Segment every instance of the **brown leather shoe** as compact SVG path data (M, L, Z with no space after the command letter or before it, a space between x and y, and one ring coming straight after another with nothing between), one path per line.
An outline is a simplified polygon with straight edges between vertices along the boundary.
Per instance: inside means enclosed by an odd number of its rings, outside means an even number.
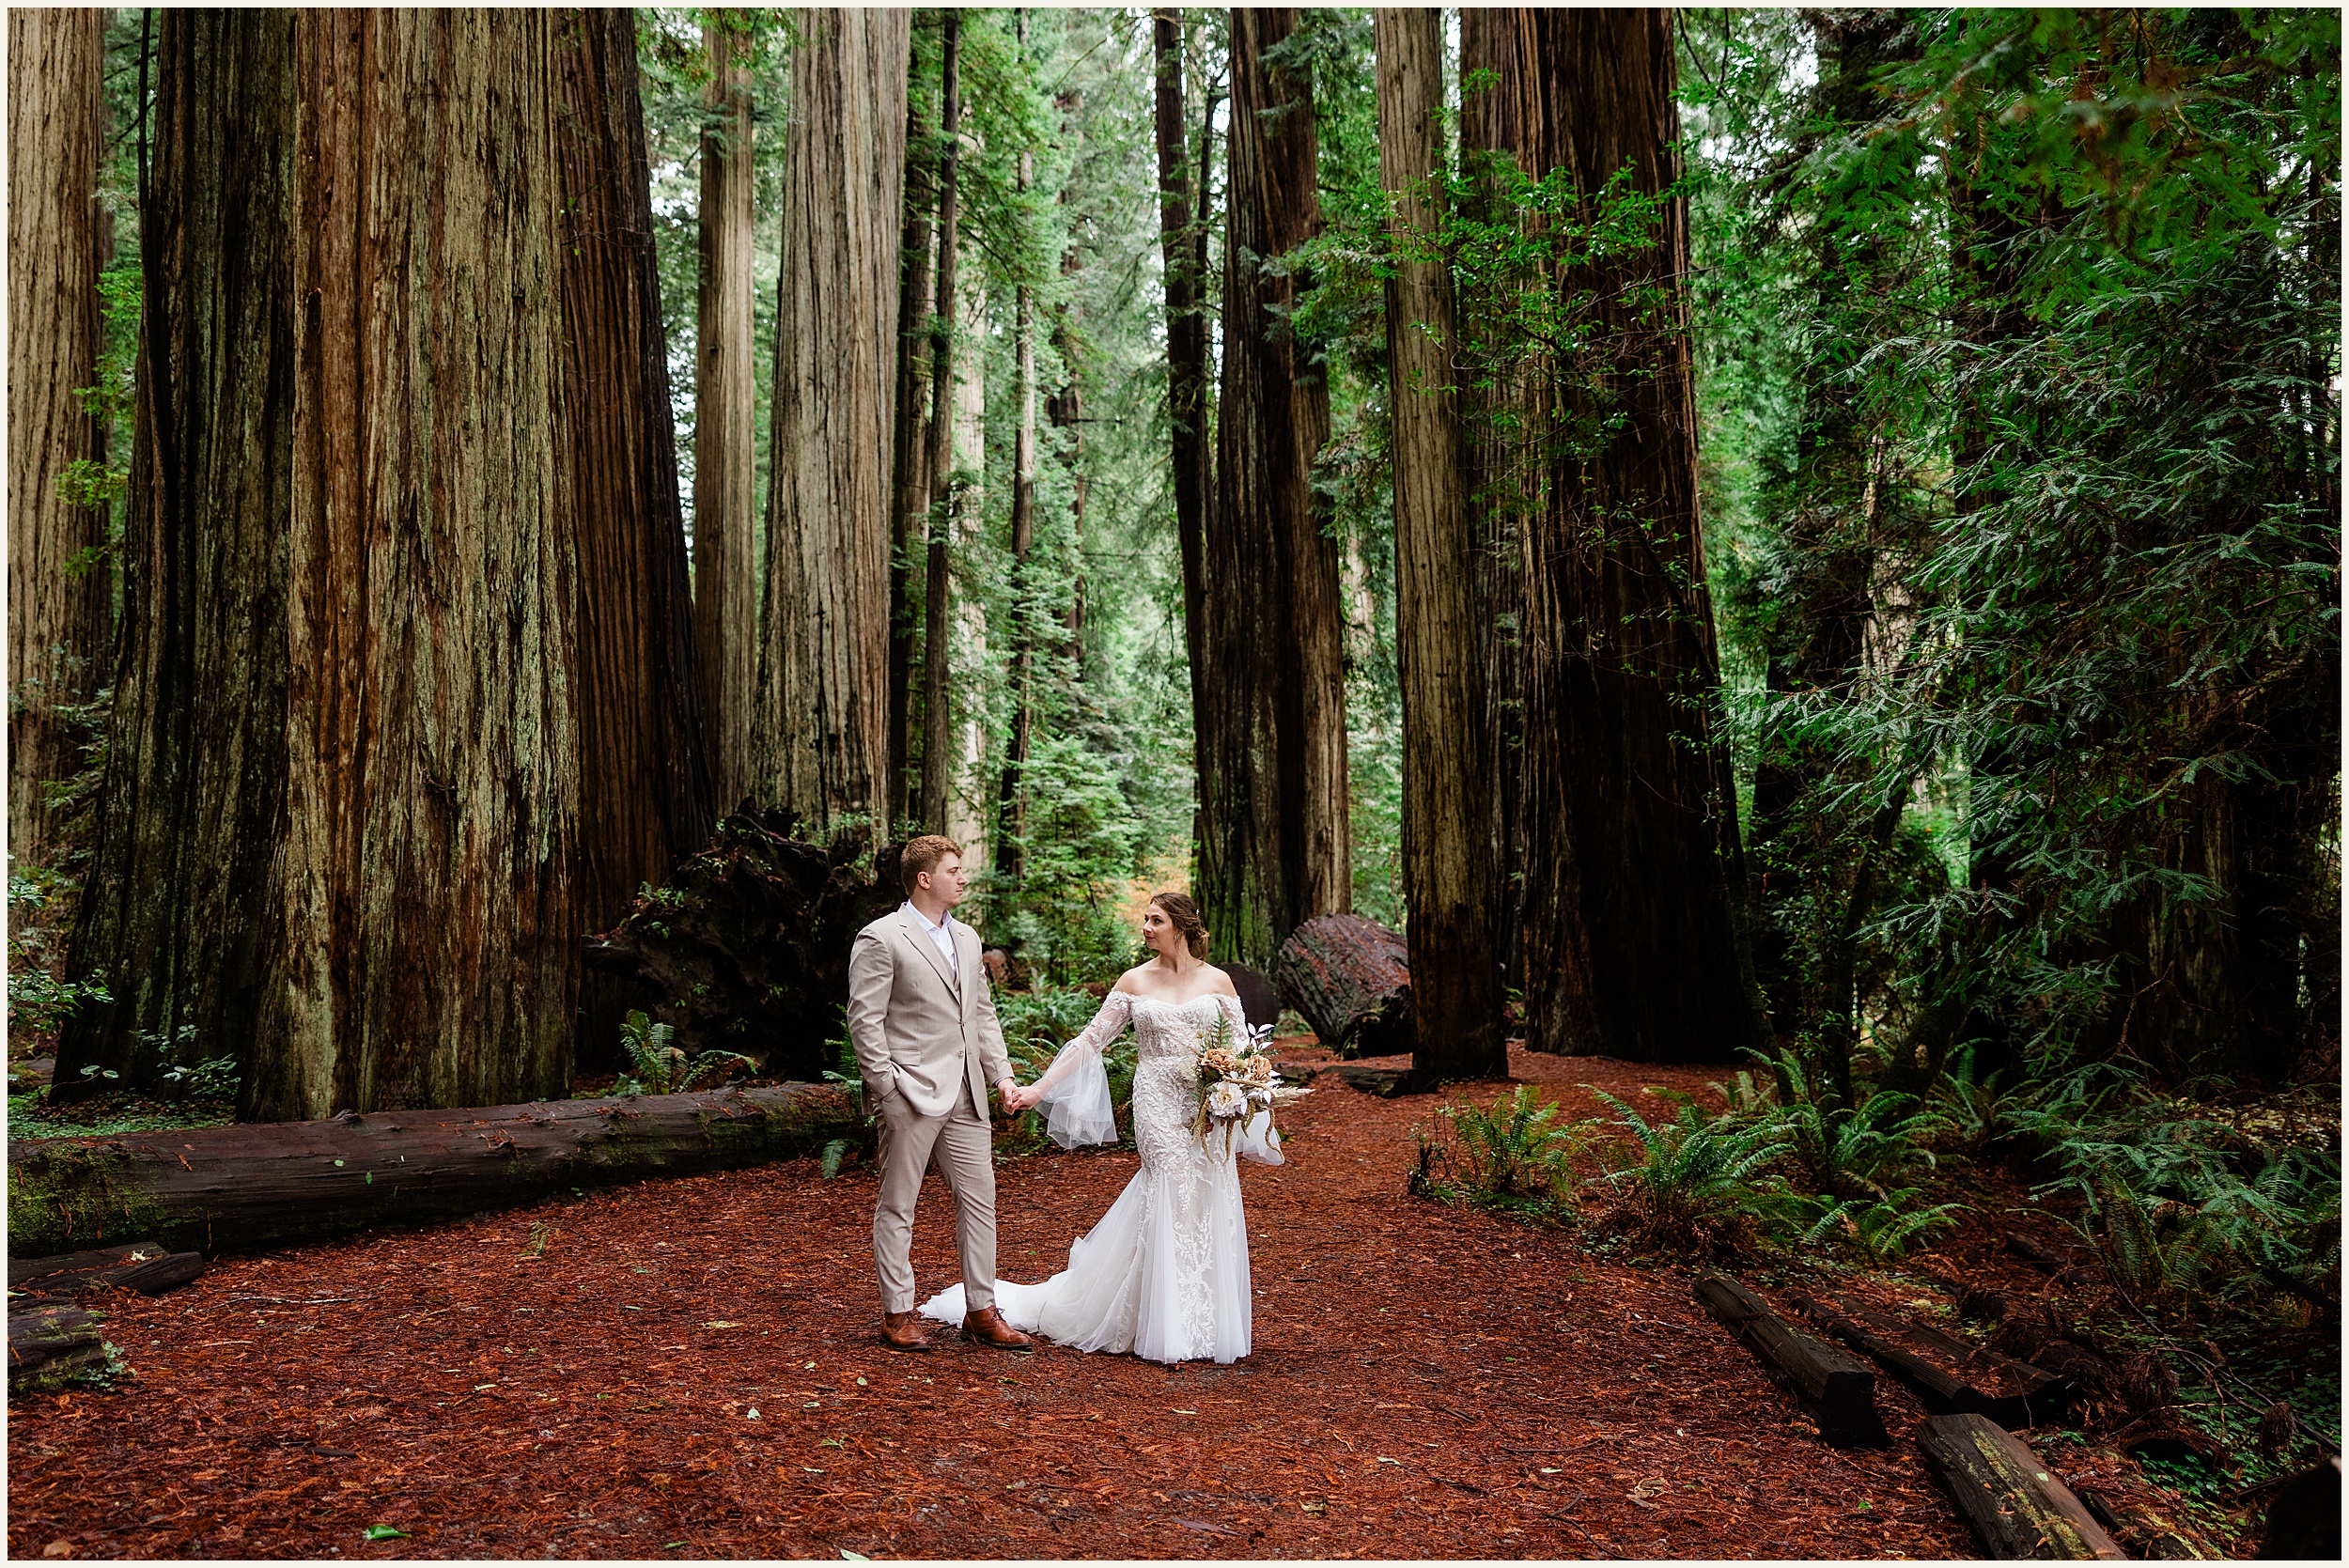
M901 1312L884 1312L880 1333L881 1342L892 1348L903 1351L921 1352L929 1349L929 1342L921 1327L917 1313L913 1310Z
M964 1334L982 1343L999 1347L1015 1349L1032 1347L1034 1342L1032 1337L1011 1327L1004 1320L997 1308L992 1306L967 1313L962 1326Z

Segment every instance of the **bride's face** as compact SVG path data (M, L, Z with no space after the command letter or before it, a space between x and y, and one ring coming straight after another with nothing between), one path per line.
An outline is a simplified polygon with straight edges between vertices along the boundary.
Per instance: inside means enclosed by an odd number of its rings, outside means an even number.
M1143 942L1152 952L1163 955L1174 953L1178 938L1172 922L1159 906L1152 904L1146 908L1143 918L1142 931Z

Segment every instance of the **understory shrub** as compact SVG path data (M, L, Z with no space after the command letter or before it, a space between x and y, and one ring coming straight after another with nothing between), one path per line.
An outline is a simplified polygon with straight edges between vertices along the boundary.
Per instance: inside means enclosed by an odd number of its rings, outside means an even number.
M639 1010L629 1012L622 1027L622 1042L632 1070L619 1077L613 1093L623 1095L681 1094L710 1080L721 1080L739 1068L755 1068L751 1059L737 1052L709 1049L689 1058L684 1050L673 1044L675 1031L671 1024L648 1021L647 1015Z
M1600 1178L1617 1200L1616 1222L1641 1246L1727 1257L1750 1254L1759 1243L1761 1223L1775 1206L1774 1192L1763 1180L1770 1166L1793 1147L1777 1118L1746 1119L1735 1115L1706 1116L1688 1095L1657 1091L1678 1106L1671 1120L1652 1123L1612 1094L1593 1088L1592 1094L1616 1110L1617 1124L1634 1135L1637 1158L1627 1165L1608 1167Z
M1497 1097L1490 1110L1461 1103L1439 1109L1434 1128L1417 1133L1417 1160L1408 1184L1413 1193L1516 1212L1533 1219L1559 1219L1570 1212L1576 1175L1573 1160L1588 1147L1588 1132L1575 1123L1560 1124L1561 1107L1540 1099L1533 1085L1522 1085Z

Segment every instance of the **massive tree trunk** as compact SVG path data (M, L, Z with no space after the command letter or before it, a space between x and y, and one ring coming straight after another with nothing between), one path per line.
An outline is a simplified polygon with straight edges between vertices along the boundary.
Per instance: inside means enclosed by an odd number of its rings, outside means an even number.
M1034 658L1029 557L1033 546L1036 449L1036 396L1034 290L1023 265L1016 290L1014 320L1018 420L1015 435L1011 523L1014 583L1011 635L1013 645L1012 690L1013 714L1000 796L996 870L1016 887L1021 877L1027 820L1024 771L1031 752L1034 723ZM1017 164L1017 192L1024 198L1033 181L1034 152L1022 147ZM1024 61L1028 43L1028 12L1022 8L1018 16L1018 39Z
M916 521L926 518L929 490L929 450L927 352L932 288L934 184L931 179L931 143L922 117L922 101L910 83L896 365L890 551L890 629L888 664L888 775L886 826L893 828L910 815L911 764L910 742L914 638L907 558Z
M148 1082L164 1063L135 1039L194 1030L187 1055L239 1053L246 1119L291 1119L349 1108L491 1103L566 1094L580 959L574 876L580 786L573 539L564 405L552 21L542 11L169 11L162 17L153 199L143 250L148 272L126 553L126 623L94 865L76 931L77 969L115 999L76 1017L60 1048L59 1090L73 1093L87 1063Z
M1423 1079L1491 1079L1508 1076L1492 922L1493 857L1488 820L1490 783L1482 734L1486 703L1472 579L1462 566L1474 558L1456 381L1453 291L1443 244L1445 162L1440 139L1443 51L1439 11L1380 8L1374 14L1382 185L1393 195L1399 256L1385 287L1394 505L1396 654L1403 714L1402 843L1415 1025L1414 1068Z
M1708 711L1719 681L1696 494L1695 415L1686 301L1687 205L1675 198L1662 204L1650 245L1563 268L1555 286L1586 312L1604 347L1552 371L1548 496L1529 520L1524 740L1527 892L1524 911L1528 1044L1543 1050L1602 1053L1632 1060L1724 1060L1758 1041L1736 918L1743 883L1733 777ZM1636 192L1659 194L1678 178L1675 66L1669 13L1659 9L1519 11L1536 77L1523 156L1532 169L1568 168L1590 211L1609 179L1628 165Z
M1525 368L1505 362L1481 365L1477 383L1462 391L1468 471L1464 485L1475 551L1472 583L1483 644L1486 699L1483 741L1491 788L1487 816L1495 874L1489 901L1499 963L1507 986L1523 984L1523 861L1522 775L1524 656L1522 638L1527 518L1540 492L1530 433L1534 407ZM1460 13L1461 99L1460 148L1470 218L1496 228L1509 221L1512 206L1505 179L1521 165L1538 81L1524 10L1498 8L1464 8Z
M959 100L959 16L949 10L943 17L936 304L932 339L932 415L927 470L931 477L923 645L924 740L919 819L926 832L945 833L949 793L953 774L948 644L951 602L950 550L958 485L954 461L955 337L957 309Z
M71 463L102 461L104 432L76 394L95 382L101 337L96 179L101 132L104 11L98 9L12 8L8 13L8 541L9 853L18 866L45 864L55 848L42 788L79 770L58 706L86 703L104 679L110 630L111 576L86 554L106 541L105 511L67 502L58 487Z
M577 529L579 600L580 908L591 930L618 920L641 885L663 881L676 861L706 844L714 816L707 766L665 340L652 239L649 179L631 9L584 9L557 15L556 58L562 95L557 141L563 196L562 256L570 514Z
M1183 576L1185 632L1190 687L1195 756L1209 755L1207 704L1212 701L1211 660L1206 613L1205 515L1212 497L1211 455L1207 441L1208 351L1206 321L1202 306L1205 269L1205 164L1195 214L1189 163L1181 11L1162 7L1154 10L1155 129L1160 195L1160 228L1168 349L1172 474ZM1203 126L1203 142L1211 138L1211 129Z
M763 636L754 743L755 785L762 799L825 824L842 814L873 814L886 808L890 463L906 104L909 17L903 9L823 9L801 13L801 41L794 52L784 189L784 217L762 616Z
M750 724L755 694L758 638L755 567L754 299L753 264L754 172L751 82L742 36L731 23L704 21L703 35L711 77L706 105L713 116L701 134L693 513L693 616L701 676L703 727L714 801L722 811L735 808L751 788Z
M1311 486L1311 469L1329 427L1328 388L1292 338L1288 316L1301 295L1300 279L1266 266L1318 230L1317 126L1307 79L1266 56L1295 31L1293 8L1232 10L1230 54L1232 101L1217 500L1206 526L1206 614L1214 649L1206 701L1211 744L1198 755L1202 806L1201 890L1218 957L1262 965L1302 920L1349 908L1351 881L1339 580L1336 550Z

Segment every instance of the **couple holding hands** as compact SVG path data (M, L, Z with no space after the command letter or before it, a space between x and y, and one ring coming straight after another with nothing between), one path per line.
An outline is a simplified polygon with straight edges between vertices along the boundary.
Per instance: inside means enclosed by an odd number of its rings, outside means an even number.
M973 931L951 917L969 886L957 846L934 834L908 844L900 862L908 902L861 931L852 949L847 1021L869 1107L879 1123L880 1180L873 1230L886 1344L906 1351L927 1349L923 1318L961 1326L967 1338L1010 1349L1032 1345L1034 1334L1081 1350L1128 1353L1164 1362L1208 1358L1227 1363L1248 1355L1252 1341L1252 1281L1234 1142L1193 1136L1200 1107L1199 1054L1221 1017L1237 1038L1246 1025L1231 979L1206 961L1206 931L1190 897L1162 893L1145 908L1141 934L1153 958L1123 974L1092 1021L1032 1085L1015 1080ZM1066 1143L1113 1139L1101 1052L1131 1022L1140 1042L1131 1113L1141 1169L1093 1231L1071 1246L1067 1269L1032 1286L995 1280L995 1188L988 1089L994 1084L1008 1110L1052 1107L1054 1136ZM955 1198L961 1282L918 1306L910 1255L913 1213L926 1168L934 1161ZM1278 1162L1277 1142L1255 1155Z

